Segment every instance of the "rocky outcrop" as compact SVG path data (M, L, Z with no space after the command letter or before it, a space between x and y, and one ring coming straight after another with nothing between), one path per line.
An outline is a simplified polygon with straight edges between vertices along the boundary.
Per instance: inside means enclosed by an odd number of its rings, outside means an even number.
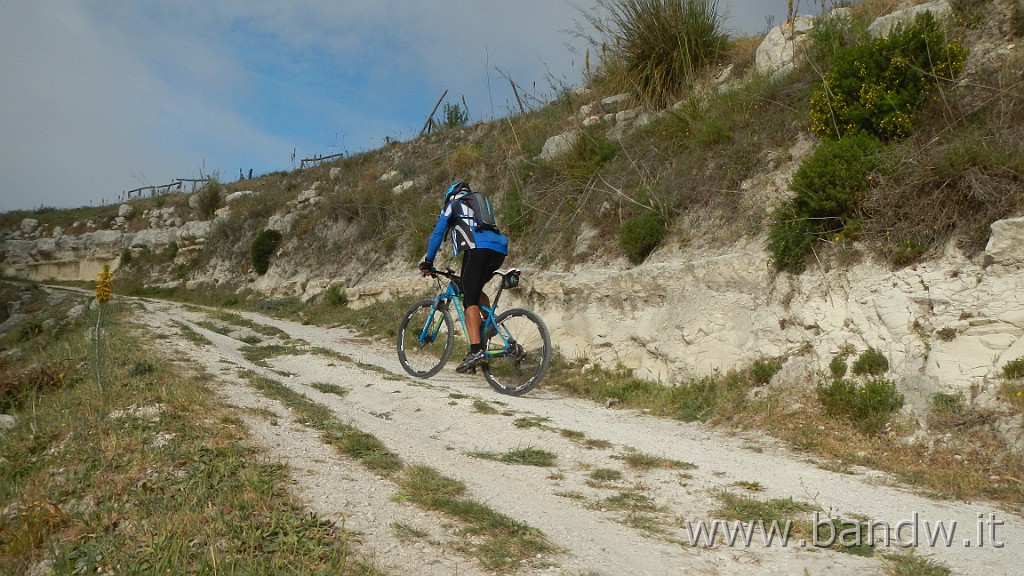
M141 214L141 222L149 227L134 231L129 231L128 220L134 215L134 208L127 203L118 208L118 216L110 222L110 229L99 229L91 222L85 226L90 231L79 234L68 234L56 226L48 236L36 221L21 224L20 231L0 237L0 274L37 281L56 280L94 280L105 265L116 271L125 249L135 254L141 251L159 252L175 244L179 262L194 256L205 243L212 227L212 221L185 221L171 208L148 210Z
M762 239L754 238L725 249L682 253L664 249L636 268L582 266L570 272L524 272L523 289L505 294L503 306L527 306L543 316L561 353L609 367L624 366L644 377L671 383L746 366L761 358L785 358L788 377L795 372L812 379L826 372L831 358L849 346L859 353L873 347L891 362L888 376L898 383L912 409L925 414L932 395L940 391L991 402L997 395L1003 364L1024 355L1024 237L1024 218L995 222L988 250L974 260L952 253L934 261L899 270L866 262L845 270L776 276L770 270ZM407 278L348 289L348 301L354 307L404 294L424 293L427 281Z
M868 28L868 33L874 37L886 37L899 27L905 27L912 24L917 16L924 13L929 13L938 18L948 15L952 10L949 0L938 0L909 7L877 18Z
M100 230L79 235L62 234L57 237L43 237L30 239L8 238L0 244L0 273L7 276L36 280L71 280L94 279L106 264L115 267L125 246L124 232L116 230Z
M801 16L770 30L755 52L755 69L757 73L769 77L777 77L785 75L796 67L797 58L809 38L808 33L813 29L814 19L807 16Z
M930 263L895 271L871 263L826 273L773 277L759 242L743 243L725 251L697 253L682 261L666 258L631 270L583 269L569 273L544 273L529 278L525 302L542 314L564 354L584 357L606 366L624 365L649 378L673 382L748 365L759 358L786 357L791 366L813 373L825 370L831 358L847 345L861 352L869 347L879 350L890 360L891 373L908 393L909 400L922 406L934 392L961 392L967 397L995 395L1003 364L1024 354L1024 274L1020 270L1021 237L999 231L1011 228L996 224L992 246L1014 245L1007 250L987 252L978 263L953 255Z

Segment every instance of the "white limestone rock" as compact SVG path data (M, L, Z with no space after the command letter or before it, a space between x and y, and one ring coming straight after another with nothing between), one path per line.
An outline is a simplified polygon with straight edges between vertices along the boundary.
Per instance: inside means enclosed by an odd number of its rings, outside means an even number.
M911 25L919 14L929 12L937 18L944 17L952 11L951 3L947 0L937 0L896 11L878 18L869 26L868 33L873 37L888 37L899 26L905 27Z

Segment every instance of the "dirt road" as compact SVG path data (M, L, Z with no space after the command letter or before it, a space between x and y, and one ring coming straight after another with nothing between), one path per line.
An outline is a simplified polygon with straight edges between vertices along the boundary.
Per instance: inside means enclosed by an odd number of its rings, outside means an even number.
M919 542L914 554L947 565L954 574L986 575L1019 574L1024 563L1024 521L994 504L935 501L868 469L849 474L826 471L811 459L757 434L739 435L560 396L541 387L523 398L505 397L492 391L481 376L456 375L453 364L429 381L414 380L404 375L391 346L355 337L351 332L293 323L249 313L241 314L257 324L277 327L296 340L347 355L352 362L304 352L268 359L269 368L251 363L239 352L254 333L240 326L225 335L208 329L210 317L193 307L148 300L144 302L146 321L183 360L200 363L217 381L227 401L242 408L254 438L272 458L286 463L293 472L296 493L318 514L343 523L345 529L358 534L361 552L394 574L487 574L476 560L453 551L452 521L395 497L397 486L323 444L318 433L299 423L288 409L248 386L239 369L258 371L332 410L338 419L376 437L408 463L428 465L467 484L471 498L543 532L560 551L522 564L521 574L673 575L678 574L884 574L889 564L879 556L865 557L815 545L803 537L766 546L763 532L755 531L749 546L739 537L731 546L720 537L713 546L689 541L701 521L709 528L721 505L720 490L758 500L787 499L810 504L821 516L876 521L876 538L884 536L881 521L894 530L901 521L900 543ZM501 454L530 446L557 454L556 465L549 467L515 465L479 457L481 453ZM638 469L627 466L624 457L632 453L656 456L693 466ZM213 343L204 345L185 339L177 321L190 327ZM314 383L336 384L348 390L344 396L318 391ZM429 536L403 539L396 527L412 528ZM905 554L893 533L891 547L879 552ZM813 511L799 511L796 519L814 521ZM930 546L939 522L946 531ZM620 505L623 501L643 504L642 510Z

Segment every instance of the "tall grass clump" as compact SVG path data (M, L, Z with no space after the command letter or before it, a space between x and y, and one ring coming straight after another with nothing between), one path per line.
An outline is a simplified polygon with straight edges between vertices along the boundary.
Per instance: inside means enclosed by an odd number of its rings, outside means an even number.
M197 194L197 201L196 208L200 216L205 220L212 219L216 212L222 206L222 200L221 196L222 186L216 179L211 178L202 188Z
M600 40L591 40L595 47L600 47L601 80L608 83L613 90L634 92L651 105L661 107L670 102L725 51L728 37L722 32L722 16L718 13L718 0L597 0L597 12L583 14L600 36Z

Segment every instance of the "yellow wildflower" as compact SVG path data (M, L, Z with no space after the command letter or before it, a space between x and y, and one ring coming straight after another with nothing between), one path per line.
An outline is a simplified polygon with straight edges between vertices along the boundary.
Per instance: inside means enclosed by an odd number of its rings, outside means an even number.
M106 303L110 301L112 294L112 273L109 265L104 265L102 270L99 274L96 282L95 293L96 300L100 303Z

